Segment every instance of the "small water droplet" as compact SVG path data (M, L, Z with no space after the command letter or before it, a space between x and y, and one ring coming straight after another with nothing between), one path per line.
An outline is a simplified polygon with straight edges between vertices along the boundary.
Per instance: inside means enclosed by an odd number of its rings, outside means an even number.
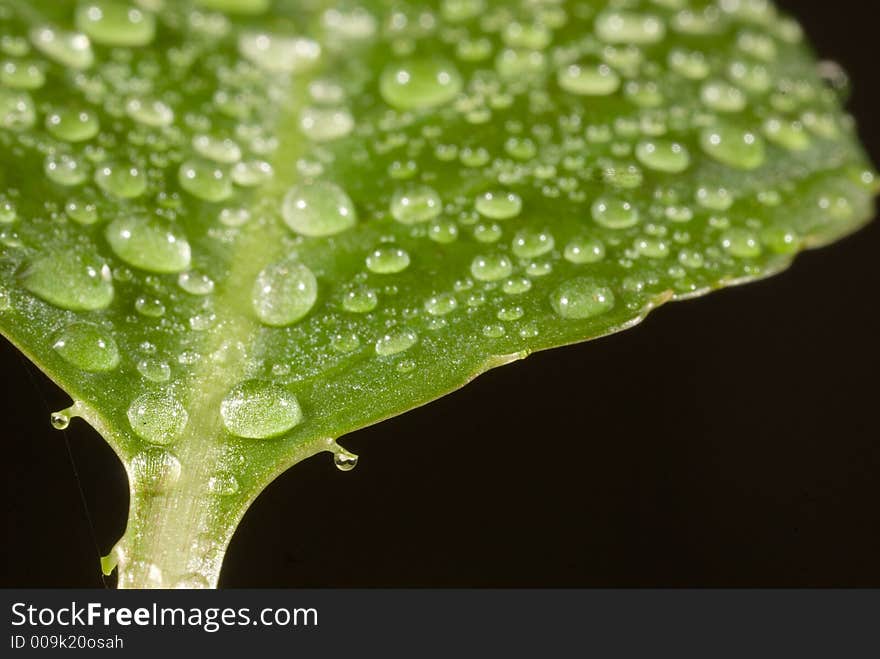
M461 75L452 63L441 58L432 58L409 61L389 66L382 72L380 79L380 92L384 100L390 105L401 110L413 110L424 109L443 105L454 99L462 89L463 83Z
M287 226L296 232L306 236L319 237L334 235L351 228L357 220L357 214L353 202L343 189L331 182L318 181L313 183L297 185L285 195L282 205L282 215Z
M156 218L133 215L125 215L114 220L106 227L105 236L111 248L117 256L131 266L150 272L159 273L178 273L188 269L191 261L191 248L187 239L176 227Z
M120 353L116 342L109 332L98 326L87 323L75 323L68 326L59 333L53 345L53 349L57 352L69 363L88 372L107 372L116 368L120 361Z

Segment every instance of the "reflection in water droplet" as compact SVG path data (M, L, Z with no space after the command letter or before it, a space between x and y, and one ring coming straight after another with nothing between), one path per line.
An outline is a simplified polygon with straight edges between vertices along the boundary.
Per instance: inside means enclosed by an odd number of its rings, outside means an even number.
M115 254L129 265L149 272L162 273L176 273L189 269L191 258L191 247L185 236L175 227L160 220L141 216L120 216L109 224L105 230L105 236Z
M58 253L49 253L30 264L22 276L22 283L25 289L44 300L58 307L74 311L93 311L103 309L109 306L113 299L114 291L109 267L96 256L78 251L69 250Z
M382 73L380 79L380 92L384 100L390 105L401 110L409 110L424 109L443 105L454 99L462 89L463 83L461 75L452 63L441 58L432 58L405 62L387 67Z

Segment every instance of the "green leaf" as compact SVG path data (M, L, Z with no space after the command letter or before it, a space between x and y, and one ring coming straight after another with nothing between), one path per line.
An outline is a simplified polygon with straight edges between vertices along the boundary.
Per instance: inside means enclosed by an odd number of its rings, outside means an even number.
M321 2L317 0L84 0L1 0L0 137L4 155L0 178L0 330L73 397L73 407L52 416L57 428L80 416L104 435L128 469L131 485L130 526L104 567L118 565L120 586L214 586L229 537L252 499L279 473L308 456L328 450L344 470L357 461L335 439L450 392L486 370L524 357L533 351L586 340L633 326L657 305L777 273L803 248L826 244L856 229L872 216L877 183L833 83L819 74L797 24L766 2L487 0Z

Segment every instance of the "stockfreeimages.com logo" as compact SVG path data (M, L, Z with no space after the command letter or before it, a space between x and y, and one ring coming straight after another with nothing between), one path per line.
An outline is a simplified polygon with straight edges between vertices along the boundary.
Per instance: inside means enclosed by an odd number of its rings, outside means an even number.
M112 629L118 627L157 627L197 628L209 633L214 633L222 628L252 626L277 627L318 627L318 611L314 608L264 608L255 611L248 607L235 608L209 607L162 607L155 603L147 607L109 607L97 602L82 604L73 601L69 606L53 607L39 607L23 602L14 603L11 608L13 627L27 626L32 628L51 627L74 627Z

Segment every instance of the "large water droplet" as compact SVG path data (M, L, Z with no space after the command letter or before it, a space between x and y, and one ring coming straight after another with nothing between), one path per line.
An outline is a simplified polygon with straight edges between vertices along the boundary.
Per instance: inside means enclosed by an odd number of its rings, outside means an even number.
M31 263L22 276L23 286L33 294L58 307L74 311L92 311L107 308L113 300L114 291L109 268L98 256L78 251L70 250L44 256Z
M100 126L97 116L89 110L66 108L61 108L47 114L45 123L48 131L56 138L70 142L78 142L91 139L99 132Z
M189 269L191 258L191 249L187 238L175 227L171 226L160 220L141 216L126 216L117 218L106 227L105 236L114 252L118 257L130 265L146 271L158 273L176 273Z
M382 73L380 79L380 92L385 101L399 110L411 110L435 107L447 103L456 97L462 88L463 82L460 74L452 63L441 58L432 58L405 62L387 67Z
M52 346L66 361L75 366L89 372L103 372L110 371L117 367L120 361L120 353L116 342L109 332L98 326L86 323L73 323L60 332Z
M289 259L265 267L258 275L252 291L252 306L260 321L267 325L278 327L290 325L303 318L312 308L317 300L318 288L317 281L311 270L305 264Z
M578 277L565 282L555 289L550 298L551 305L558 315L565 319L580 320L591 318L605 313L611 310L615 304L615 297L611 289L587 277Z
M30 33L31 40L37 49L61 65L74 69L87 69L94 63L94 55L89 38L81 33L65 32L54 27L47 25L33 28Z
M171 392L147 392L137 397L128 408L127 415L132 428L138 436L150 443L160 445L167 445L173 442L181 436L188 422L188 414L178 399Z
M640 142L636 149L636 155L639 161L648 168L665 173L680 173L686 170L690 163L690 155L686 147L679 143L665 140L649 140Z
M353 202L343 189L331 182L318 181L314 183L297 185L285 195L282 205L282 215L285 222L292 230L305 236L318 237L334 235L351 228L357 220L357 214Z
M76 12L76 26L97 43L109 46L129 47L146 45L153 40L155 32L155 19L151 13L116 0L94 0L80 4Z
M280 436L302 422L303 414L296 396L281 387L270 382L259 380L247 380L235 386L222 401L220 412L224 425L231 434L239 437L251 439L264 439Z

